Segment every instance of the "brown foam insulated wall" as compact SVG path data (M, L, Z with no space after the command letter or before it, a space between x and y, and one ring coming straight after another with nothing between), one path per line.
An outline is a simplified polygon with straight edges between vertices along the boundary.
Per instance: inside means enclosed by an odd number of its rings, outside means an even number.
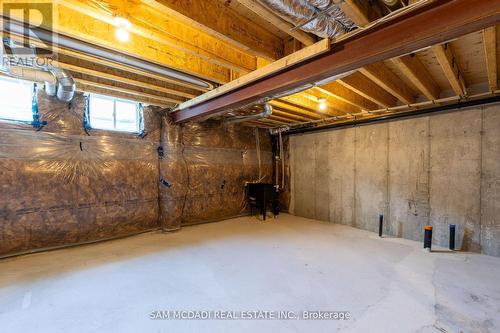
M180 126L173 126L168 119L164 119L162 139L165 155L160 162L161 181L160 188L161 226L167 230L174 230L179 228L183 225L204 222L237 216L245 211L245 182L257 181L271 182L272 170L272 157L270 137L267 131L260 130L258 135L260 143L261 155L261 170L259 176L259 161L257 151L256 133L253 128L223 124L217 121L208 121L201 123L190 123Z
M85 132L82 127L84 96L78 93L72 103L63 103L38 92L40 121L47 121L47 125L38 130L27 124L2 124L0 130L0 178L1 186L0 221L0 255L3 255L121 236L158 227L157 183L158 167L156 151L160 128L156 113L149 108L145 109L145 126L148 131L145 138L101 131Z
M145 136L95 130L85 131L83 126L84 96L79 92L70 104L60 102L39 90L38 97L40 121L48 123L39 130L28 124L0 123L0 257L8 255L129 235L158 228L174 230L184 224L217 220L237 215L244 210L244 183L259 179L255 129L239 126L224 126L219 122L211 121L201 124L172 125L166 117L162 118L160 110L149 107L144 108ZM262 181L269 181L272 173L269 135L261 129L260 136L262 151ZM158 159L158 148L161 141L164 148L164 159Z

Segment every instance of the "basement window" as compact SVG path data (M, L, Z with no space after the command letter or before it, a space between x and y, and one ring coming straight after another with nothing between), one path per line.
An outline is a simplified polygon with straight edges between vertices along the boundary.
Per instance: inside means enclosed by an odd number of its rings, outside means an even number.
M33 110L34 88L34 84L26 81L4 77L0 77L0 120L4 121L25 122L33 123Z
M100 95L90 94L89 99L89 111L90 128L97 129L135 133L141 133L141 126L142 108L140 103L131 101L104 96Z

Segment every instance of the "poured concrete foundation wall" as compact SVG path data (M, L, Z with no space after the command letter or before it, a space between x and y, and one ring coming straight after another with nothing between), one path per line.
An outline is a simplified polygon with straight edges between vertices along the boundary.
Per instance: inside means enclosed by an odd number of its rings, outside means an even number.
M449 224L457 224L457 246L463 250L478 251L500 257L500 105L491 105L462 111L344 129L333 130L301 135L290 136L291 190L290 211L300 216L345 224L372 231L378 231L378 214L385 215L385 234L422 241L424 225L431 224L434 228L434 243L447 246Z
M178 229L182 224L219 220L237 215L245 209L244 191L245 181L253 181L259 178L254 129L238 126L224 126L219 122L173 126L158 110L149 107L144 110L145 133L143 137L122 133L95 130L85 131L83 126L84 98L79 92L70 104L60 102L39 91L38 96L40 121L48 124L36 130L32 125L0 123L0 256L119 237L158 228L169 230ZM268 133L262 131L260 136L262 151L262 176L264 181L271 180L271 147ZM159 160L157 148L164 145L164 158Z

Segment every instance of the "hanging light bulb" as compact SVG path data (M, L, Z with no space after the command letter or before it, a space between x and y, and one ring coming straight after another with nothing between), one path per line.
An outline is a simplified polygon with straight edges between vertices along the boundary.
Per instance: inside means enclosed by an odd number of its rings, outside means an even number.
M319 99L318 100L318 107L320 111L322 111L326 110L327 107L326 100L327 99L321 98Z
M123 42L127 42L130 38L130 35L129 30L132 26L132 24L126 19L122 17L118 16L117 15L114 19L114 23L116 27L115 35L117 39Z

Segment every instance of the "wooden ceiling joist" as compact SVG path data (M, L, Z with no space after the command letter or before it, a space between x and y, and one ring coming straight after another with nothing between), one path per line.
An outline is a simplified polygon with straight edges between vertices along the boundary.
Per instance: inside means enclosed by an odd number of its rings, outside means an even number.
M337 82L330 82L330 83L314 88L325 94L333 96L343 101L359 108L363 110L374 110L378 108L378 105L358 94L348 88Z
M150 8L142 4L131 5L126 3L116 10L126 13L128 19L132 24L129 32L144 37L172 48L198 57L211 63L225 67L234 71L245 73L256 69L256 61L254 57L238 50L225 43L199 31L172 19L167 19L155 12ZM77 0L66 0L60 3L63 6L79 12L95 19L105 22L109 24L113 24L113 16L109 14L101 12L81 1Z
M95 84L91 85L86 85L81 82L77 82L76 85L77 91L88 93L92 93L116 97L139 102L152 105L158 106L164 108L171 108L173 103L167 103L155 99L151 99L146 97L134 94L129 94L125 92L121 91L121 92L114 90L108 89L107 87L101 86Z
M453 90L457 96L467 96L467 90L463 75L461 73L458 67L458 63L449 44L442 45L436 45L431 48L438 61L441 67Z
M358 72L352 74L337 81L341 84L367 99L381 106L386 108L394 106L397 104L397 99L386 91L384 90L368 78L362 74Z
M242 16L224 4L224 2L218 0L202 1L157 0L142 0L142 2L166 14L195 27L200 30L217 38L231 44L256 56L260 56L271 60L275 60L283 57L283 41L276 36Z
M488 78L489 88L491 92L495 92L498 88L498 77L497 54L497 34L496 27L494 26L483 30L483 39L486 61L486 65Z
M317 98L313 96L309 96L306 94L302 93L300 94L296 94L284 97L280 99L289 103L295 106L319 115L325 117L335 115L343 114L346 113L338 109L331 104L326 104L327 106L325 110L319 110L319 102Z
M373 1L359 0L333 0L349 18L356 24L361 27L362 27L382 17L382 12L380 8L375 4L377 3Z
M432 100L430 101L439 99L440 95L440 89L436 82L432 78L430 74L427 70L415 55L410 55L392 59L392 60L400 69L404 74L421 92L427 99Z
M324 118L324 115L321 115L315 112L310 112L312 111L307 110L285 100L274 100L270 102L273 107L276 107L282 110L284 110L290 114L305 117L309 119L315 120Z
M316 42L316 38L303 31L299 29L294 29L293 30L294 26L273 13L268 9L262 5L258 1L250 0L236 0L241 4L256 14L265 19L282 31L293 37L302 43L307 46L314 44Z
M415 98L414 94L408 86L404 82L382 63L375 63L362 67L360 70L361 73L370 79L391 94L399 99L402 103L407 104L411 104L415 102Z
M285 117L295 121L306 122L311 120L312 119L308 118L301 116L293 114L284 109L282 109L278 107L273 107L273 114L279 116Z
M74 78L77 84L94 87L101 88L117 92L140 97L144 97L152 100L161 101L163 105L168 105L173 106L181 101L176 99L162 96L156 95L134 90L101 83L79 78Z
M57 11L58 13L57 24L54 28L57 32L97 45L131 55L141 59L162 64L163 65L201 78L220 83L225 83L229 81L230 77L230 71L229 69L213 63L180 49L176 49L148 38L135 34L131 34L130 39L127 43L117 43L114 33L115 29L114 25L103 21L97 20L76 10L65 7L61 5Z
M52 62L53 65L70 71L88 75L98 78L106 79L112 81L119 83L123 83L142 88L144 88L169 94L183 97L188 98L192 98L196 95L186 93L176 90L167 88L156 85L150 84L140 81L133 80L125 77L119 76L114 75L78 66L57 61Z
M319 89L310 89L300 94L306 98L312 101L318 106L320 100L324 100L327 106L327 110L331 110L334 114L334 115L350 113L356 113L361 111L359 108L343 101L334 96L327 94L322 93Z

